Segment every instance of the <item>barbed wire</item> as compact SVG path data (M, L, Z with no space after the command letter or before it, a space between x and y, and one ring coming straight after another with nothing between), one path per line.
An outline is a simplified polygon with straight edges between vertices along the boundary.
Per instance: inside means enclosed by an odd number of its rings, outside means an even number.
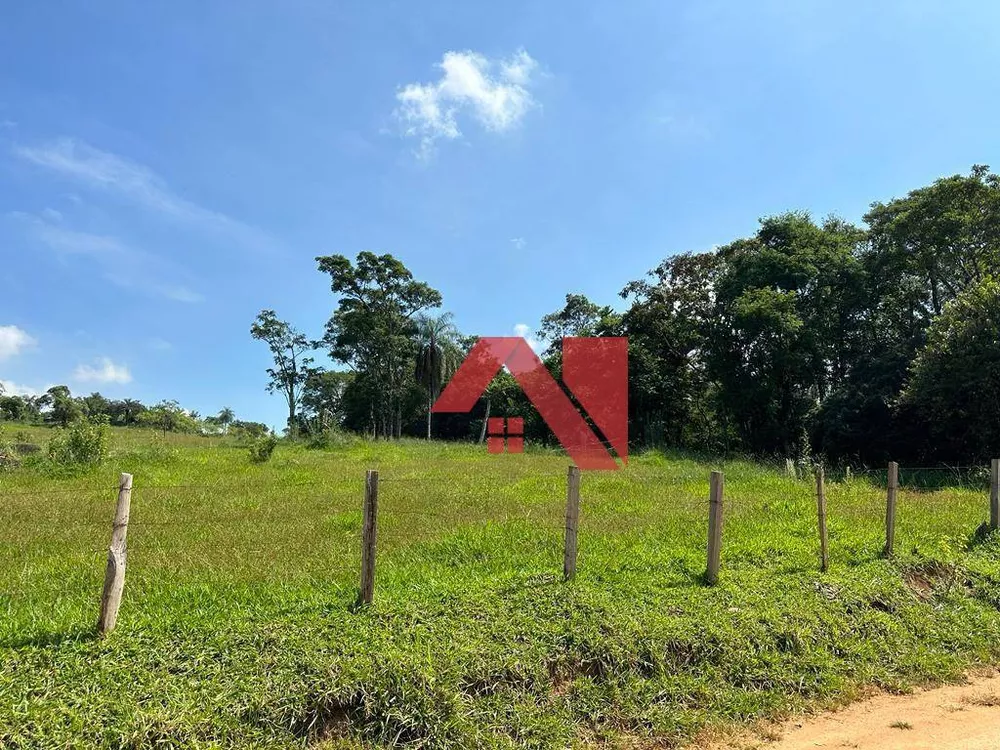
M566 477L566 471L534 472L476 473L476 485L462 485L446 474L380 476L380 484L388 484L379 503L379 535L394 548L405 548L429 542L452 543L454 534L489 533L495 528L505 535L551 535L563 529L565 506L560 483L550 499L516 497L525 484L546 484ZM183 528L212 535L221 530L269 522L295 528L340 516L358 516L357 528L327 529L325 538L356 536L360 528L362 476L295 481L156 484L134 483L131 543L152 550L170 550L185 541L174 538L164 543L142 533L143 529ZM704 471L665 474L610 472L584 476L581 486L581 533L619 536L660 532L675 536L683 526L686 536L702 535L708 500L708 482ZM966 535L970 507L966 503L944 502L925 490L989 486L987 466L899 467L899 537L916 539ZM784 475L778 466L777 474L796 490L779 497L760 497L752 484L729 479L723 503L727 522L744 529L803 527L815 523L813 482ZM317 495L293 500L294 507L267 502L249 507L226 506L221 513L191 513L188 507L168 518L172 508L142 506L142 496L197 490L239 493L285 490L298 487L318 487ZM0 540L0 547L24 549L111 526L111 517L86 519L68 513L40 515L0 505L0 525L17 525L19 533L39 537L33 542ZM882 532L879 524L869 522L885 515L885 499L880 492L849 492L850 482L833 479L826 485L830 524L869 524L873 541ZM108 508L119 485L0 490L0 498L109 494ZM238 555L273 554L290 541L276 539L273 546L248 549L237 532L222 541L239 544ZM431 483L442 486L434 509L407 505L426 502L426 497L406 493L407 487L424 487ZM840 477L887 479L887 468L862 468ZM357 502L331 501L329 491L335 496L358 493ZM950 484L925 481L921 473L952 480ZM928 498L918 504L902 500L907 496ZM933 514L939 528L928 526L928 514ZM105 554L103 549L82 554Z
M0 499L8 497L58 494L77 493L86 493L91 494L107 492L116 492L120 489L117 484L112 487L105 487L45 488L40 488L36 490L20 490L12 492L0 489Z
M229 489L238 490L275 489L302 487L331 487L352 485L364 481L363 476L289 481L252 482L184 483L159 484L134 481L133 491L188 489L219 490ZM704 480L704 471L677 473L634 473L626 469L614 472L585 473L585 480L601 483L677 484ZM0 497L81 492L117 492L120 488L118 483L87 486L61 487L44 487L13 490L0 489ZM520 482L527 480L547 478L566 478L567 471L526 471L522 473L498 473L486 471L475 474L478 480ZM926 467L900 466L898 472L944 472L954 474L962 472L982 472L988 474L989 465L950 465ZM424 483L444 480L453 481L453 475L445 473L416 475L380 475L379 483ZM885 467L850 468L851 476L879 475L888 473ZM844 476L848 468L835 469L829 471L829 475ZM775 467L776 473L783 473L780 467Z

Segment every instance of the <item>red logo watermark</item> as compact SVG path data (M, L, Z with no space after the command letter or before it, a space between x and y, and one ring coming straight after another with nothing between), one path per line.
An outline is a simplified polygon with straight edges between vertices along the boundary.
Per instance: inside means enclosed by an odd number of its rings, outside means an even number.
M622 337L564 338L562 348L563 389L524 339L519 337L484 337L478 341L433 406L432 412L467 412L471 410L502 367L506 366L533 405L577 466L583 470L613 470L628 462L628 341ZM523 419L514 417L505 420L501 417L488 420L488 451L494 453L515 452L523 451ZM590 417L593 429L583 415ZM574 398L584 413L573 403Z

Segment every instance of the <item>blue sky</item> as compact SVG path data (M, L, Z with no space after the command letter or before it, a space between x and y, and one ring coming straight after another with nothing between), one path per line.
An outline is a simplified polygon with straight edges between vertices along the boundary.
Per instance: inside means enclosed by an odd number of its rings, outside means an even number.
M247 334L255 314L266 306L316 337L335 304L326 279L315 270L315 255L390 251L440 291L464 332L504 336L559 307L567 291L616 305L621 287L676 251L702 250L752 232L759 217L794 207L859 220L868 205L982 162L1000 166L1000 5L990 2L504 2L113 2L83 2L4 3L0 30L0 378L9 390L38 390L64 382L76 392L175 400L206 414L228 404L242 417L282 425L283 404L264 392L267 351Z

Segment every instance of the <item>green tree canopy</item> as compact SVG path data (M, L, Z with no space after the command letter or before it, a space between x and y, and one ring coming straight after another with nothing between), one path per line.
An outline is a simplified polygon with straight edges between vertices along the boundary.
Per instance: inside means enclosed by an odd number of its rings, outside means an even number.
M903 406L911 408L926 428L927 444L922 446L925 453L940 459L955 461L986 460L1000 454L1000 280L995 277L986 277L978 283L959 293L930 325L927 343L913 362L911 378L902 396Z
M432 407L444 384L458 368L463 357L458 330L453 323L453 317L449 312L438 315L421 314L416 319L416 363L415 372L416 380L426 392L427 400L427 411L426 436L429 441L432 435Z
M288 323L279 319L273 310L261 310L251 327L251 337L267 343L275 365L267 370L270 379L267 388L268 392L280 392L285 399L288 409L288 418L287 423L290 438L296 437L298 427L296 414L302 389L308 378L313 359L306 354L314 349L315 345Z
M415 384L413 377L416 325L413 317L422 310L438 307L441 302L441 294L423 282L416 281L402 262L388 254L378 255L365 251L358 254L355 264L343 255L322 256L317 258L319 270L330 275L331 289L338 297L337 307L327 324L324 339L332 359L350 366L359 376L355 386L368 397L372 432L385 437L399 436L402 430L404 407L412 397Z

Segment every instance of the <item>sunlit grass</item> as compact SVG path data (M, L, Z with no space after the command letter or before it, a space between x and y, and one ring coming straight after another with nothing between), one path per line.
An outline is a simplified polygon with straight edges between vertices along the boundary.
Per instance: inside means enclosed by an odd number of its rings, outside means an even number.
M552 450L491 457L480 446L352 441L328 452L281 444L269 464L252 465L241 447L223 439L116 429L113 456L101 470L85 476L55 479L27 469L0 477L0 747L301 747L309 744L552 747L587 741L682 740L706 724L738 722L843 698L866 683L896 688L915 682L953 677L970 664L1000 657L1000 539L975 533L988 514L988 494L980 487L915 491L902 473L895 560L883 560L885 499L877 475L827 483L831 571L820 575L814 484L748 461L712 462L653 454L634 457L622 472L583 475L578 578L561 582L567 459ZM134 473L126 591L118 629L105 642L92 637L120 471ZM375 605L356 610L364 471L381 472ZM715 588L703 587L709 470L727 473L722 579ZM43 443L48 431L28 428L30 438Z

